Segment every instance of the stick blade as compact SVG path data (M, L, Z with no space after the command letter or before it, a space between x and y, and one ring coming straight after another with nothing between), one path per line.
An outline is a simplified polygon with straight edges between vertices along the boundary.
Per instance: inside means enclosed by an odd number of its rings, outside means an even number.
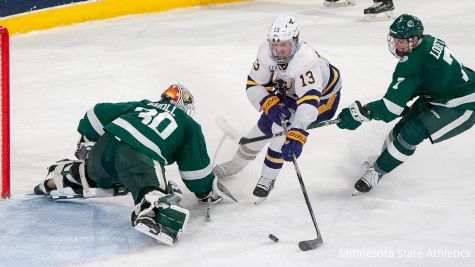
M238 203L238 201L233 195L219 180L215 178L213 182L213 190L222 197L227 197Z
M315 249L323 245L323 240L320 238L315 238L317 239L301 241L298 244L299 248L303 251L306 251Z

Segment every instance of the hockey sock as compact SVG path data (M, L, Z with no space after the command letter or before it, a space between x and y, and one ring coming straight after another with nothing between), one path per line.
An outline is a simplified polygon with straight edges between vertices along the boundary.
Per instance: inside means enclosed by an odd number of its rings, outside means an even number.
M375 168L383 174L388 173L406 161L409 157L413 155L418 144L419 144L425 139L429 137L429 135L426 130L422 123L417 120L413 119L408 121L403 127L401 131L387 147L382 151L381 155L377 159Z
M282 158L282 153L278 152L275 151L270 148L268 148L268 150L264 160L264 164L262 168L261 175L261 176L266 177L272 179L276 177L279 173L284 163L284 161Z

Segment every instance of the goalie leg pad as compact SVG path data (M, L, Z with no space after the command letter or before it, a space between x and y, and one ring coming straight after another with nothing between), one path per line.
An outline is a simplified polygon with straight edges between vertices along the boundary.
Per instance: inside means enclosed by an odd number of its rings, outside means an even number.
M155 239L160 243L169 246L173 246L173 242L180 239L182 234L185 229L189 219L189 211L179 206L176 202L177 198L172 194L166 194L157 190L153 190L145 194L140 203L137 204L131 216L132 224L135 229Z
M164 245L169 246L173 246L173 238L165 233L163 232L161 227L155 223L154 219L152 218L144 217L146 218L141 218L137 220L137 222L134 227L136 230L153 238L158 242Z
M34 192L37 194L50 196L54 199L65 199L82 197L83 193L83 182L89 187L84 172L84 161L62 160L48 167L48 173L43 183L35 187ZM47 186L53 184L53 187Z
M181 238L182 234L185 229L189 219L189 211L179 206L175 205L171 205L167 208L159 208L157 214L155 218L157 224L161 226L162 231L166 233L174 239L172 240L178 240Z
M176 205L171 205L166 208L162 207L154 211L156 214L153 218L149 212L149 216L139 215L134 224L134 229L135 229L153 238L163 245L169 246L173 246L175 241L180 239L189 219L189 211Z
M87 177L85 167L85 161L81 160L61 160L48 167L48 174L44 182L36 186L34 189L35 194L50 196L53 200L65 199L84 198L117 196L122 195L126 195L128 192L126 188L120 184L116 184L109 189L96 188L96 183ZM53 184L53 187L47 186Z

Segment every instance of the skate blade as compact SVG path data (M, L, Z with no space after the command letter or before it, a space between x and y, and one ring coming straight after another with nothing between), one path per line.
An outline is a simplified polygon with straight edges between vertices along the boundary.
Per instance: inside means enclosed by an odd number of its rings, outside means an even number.
M259 197L255 196L254 204L257 205L261 203L265 200L266 200L267 197Z
M331 8L345 7L350 6L355 6L356 3L354 1L340 2L326 2L326 1L322 4L326 7Z
M154 239L159 243L166 246L174 246L173 241L173 239L169 236L165 234L161 233L155 234L151 232L152 229L146 225L142 223L138 223L134 228L140 232Z
M217 179L216 178L213 182L213 188L219 190L214 190L222 197L224 196L222 195L231 199L235 202L238 203L238 201L226 187ZM219 193L223 192L222 193L222 194Z
M384 21L394 20L394 18L393 11L386 11L388 12L384 12L377 14L365 14L365 21L369 22L373 22Z
M61 200L78 199L82 199L84 198L82 194L75 193L70 187L66 187L62 189L64 190L53 190L51 191L49 196L54 200Z
M206 209L205 218L205 222L211 222L211 204L212 206L211 202L208 202L208 205Z

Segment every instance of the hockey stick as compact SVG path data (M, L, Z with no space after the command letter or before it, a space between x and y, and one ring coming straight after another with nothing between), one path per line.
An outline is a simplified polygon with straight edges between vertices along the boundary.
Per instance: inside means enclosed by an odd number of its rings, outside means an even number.
M212 163L212 166L214 166L216 162L216 159L221 149L223 144L228 136L234 143L238 142L240 135L237 130L235 130L223 117L219 116L215 120L216 125L224 132L219 142L214 155ZM206 204L207 206L205 213L205 222L211 222L211 211L213 203L212 204L209 198ZM236 198L232 195L228 189L223 186L220 182L217 186L226 196L230 198L236 202L238 202Z
M271 135L266 135L250 138L243 137L239 140L239 144L242 145L251 143L264 140L270 139L275 137L280 136L285 134L285 130L281 132L275 133ZM339 123L342 120L338 119L333 119L335 120L329 120L316 123L316 122L311 123L307 128L307 130L322 127Z
M315 249L323 244L323 240L320 233L314 214L308 195L304 184L303 179L298 166L294 152L291 150L292 155L292 159L296 174L300 184L301 190L303 194L310 214L317 234L317 237L314 239L301 241L297 244L302 251L306 251ZM285 132L287 132L287 126L286 121L283 121L282 124Z
M218 116L215 121L216 124L220 129L223 133L225 135L231 139L234 143L239 144L239 141L241 137L241 134L233 127L222 117L220 116Z
M215 165L216 159L221 147L227 136L226 132L225 134L224 132L219 142L217 147L213 158L212 165L213 166ZM210 222L211 220L211 206L212 204L210 200L212 200L209 198L207 202L207 206L205 216L205 222Z
M295 155L292 151L292 158L294 166L300 185L303 194L310 214L317 234L317 238L310 240L301 241L297 244L302 251L306 251L315 249L323 244L323 241L317 224L311 204L304 184L302 176L298 167L297 162L295 156Z

